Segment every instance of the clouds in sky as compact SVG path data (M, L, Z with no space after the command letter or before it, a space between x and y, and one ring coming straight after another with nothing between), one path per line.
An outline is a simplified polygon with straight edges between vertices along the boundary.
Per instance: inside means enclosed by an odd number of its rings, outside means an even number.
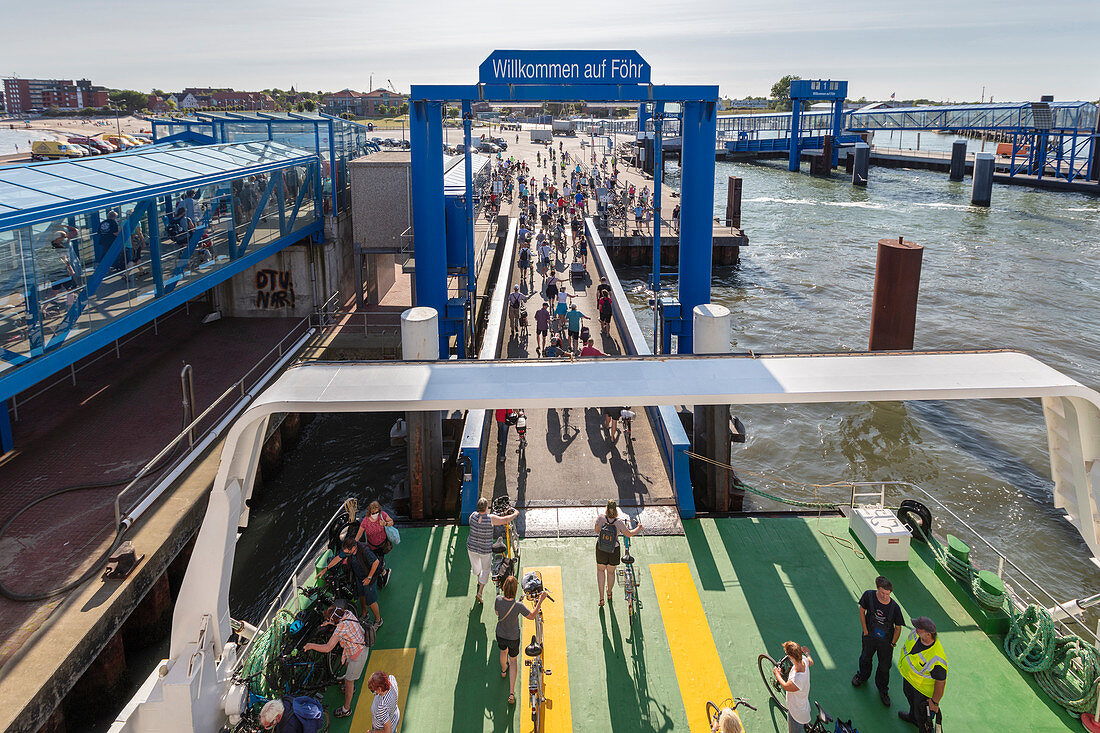
M1047 9L1017 0L830 0L691 0L686 2L643 0L621 3L502 3L420 0L386 3L339 0L313 4L283 0L198 0L188 3L101 1L94 8L71 0L9 3L0 13L6 27L0 74L45 78L87 77L111 87L180 89L185 86L230 86L236 88L367 89L372 73L376 88L390 79L403 91L412 83L469 83L476 80L477 65L495 48L636 48L652 66L654 83L717 83L726 96L766 95L774 81L784 74L849 80L851 96L977 100L983 86L999 100L1036 98L1051 93L1059 99L1096 99L1100 94L1095 71L1100 67L1100 0L1061 0ZM42 17L71 17L73 32L43 34Z

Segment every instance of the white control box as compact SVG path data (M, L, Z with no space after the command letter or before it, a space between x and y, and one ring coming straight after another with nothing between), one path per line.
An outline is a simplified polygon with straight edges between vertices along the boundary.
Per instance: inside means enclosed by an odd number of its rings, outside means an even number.
M850 530L876 561L908 562L910 553L911 533L890 510L877 505L861 505L854 508L850 516Z

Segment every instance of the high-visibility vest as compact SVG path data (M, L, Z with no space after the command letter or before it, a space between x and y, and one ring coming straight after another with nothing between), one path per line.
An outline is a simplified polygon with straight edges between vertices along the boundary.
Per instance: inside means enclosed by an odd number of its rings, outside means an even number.
M917 633L912 631L903 646L903 651L898 660L898 668L903 678L907 681L917 690L926 697L931 698L934 692L935 681L930 674L935 665L942 666L945 671L949 670L945 652L938 639L928 648L915 654L909 652L919 640Z

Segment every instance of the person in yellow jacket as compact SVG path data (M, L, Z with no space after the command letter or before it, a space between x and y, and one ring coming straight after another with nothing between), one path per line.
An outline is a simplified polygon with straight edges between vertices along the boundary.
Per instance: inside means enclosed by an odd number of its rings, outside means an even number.
M912 619L914 629L904 644L897 664L904 681L903 689L910 706L909 712L898 712L899 718L917 726L919 730L925 730L930 713L937 713L945 690L948 668L946 653L937 638L936 626L930 618L923 616Z

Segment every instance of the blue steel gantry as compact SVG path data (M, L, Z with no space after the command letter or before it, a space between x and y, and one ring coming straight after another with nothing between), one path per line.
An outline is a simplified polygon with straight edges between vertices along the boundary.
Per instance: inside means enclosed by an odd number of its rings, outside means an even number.
M472 273L472 262L449 262L447 256L443 178L442 114L446 103L462 103L466 149L470 150L470 106L474 101L504 104L582 101L590 102L680 104L682 130L682 174L679 276L679 318L669 324L670 333L677 334L679 353L692 353L692 314L694 307L710 301L711 259L717 105L717 86L667 86L650 84L650 66L634 51L496 51L481 65L478 85L412 85L410 103L410 136L412 148L412 209L416 270L415 291L417 304L434 308L441 314L440 354L448 354L450 338L463 333L466 298L448 298L448 264ZM466 201L468 217L472 222L472 200ZM660 182L655 178L655 195Z

